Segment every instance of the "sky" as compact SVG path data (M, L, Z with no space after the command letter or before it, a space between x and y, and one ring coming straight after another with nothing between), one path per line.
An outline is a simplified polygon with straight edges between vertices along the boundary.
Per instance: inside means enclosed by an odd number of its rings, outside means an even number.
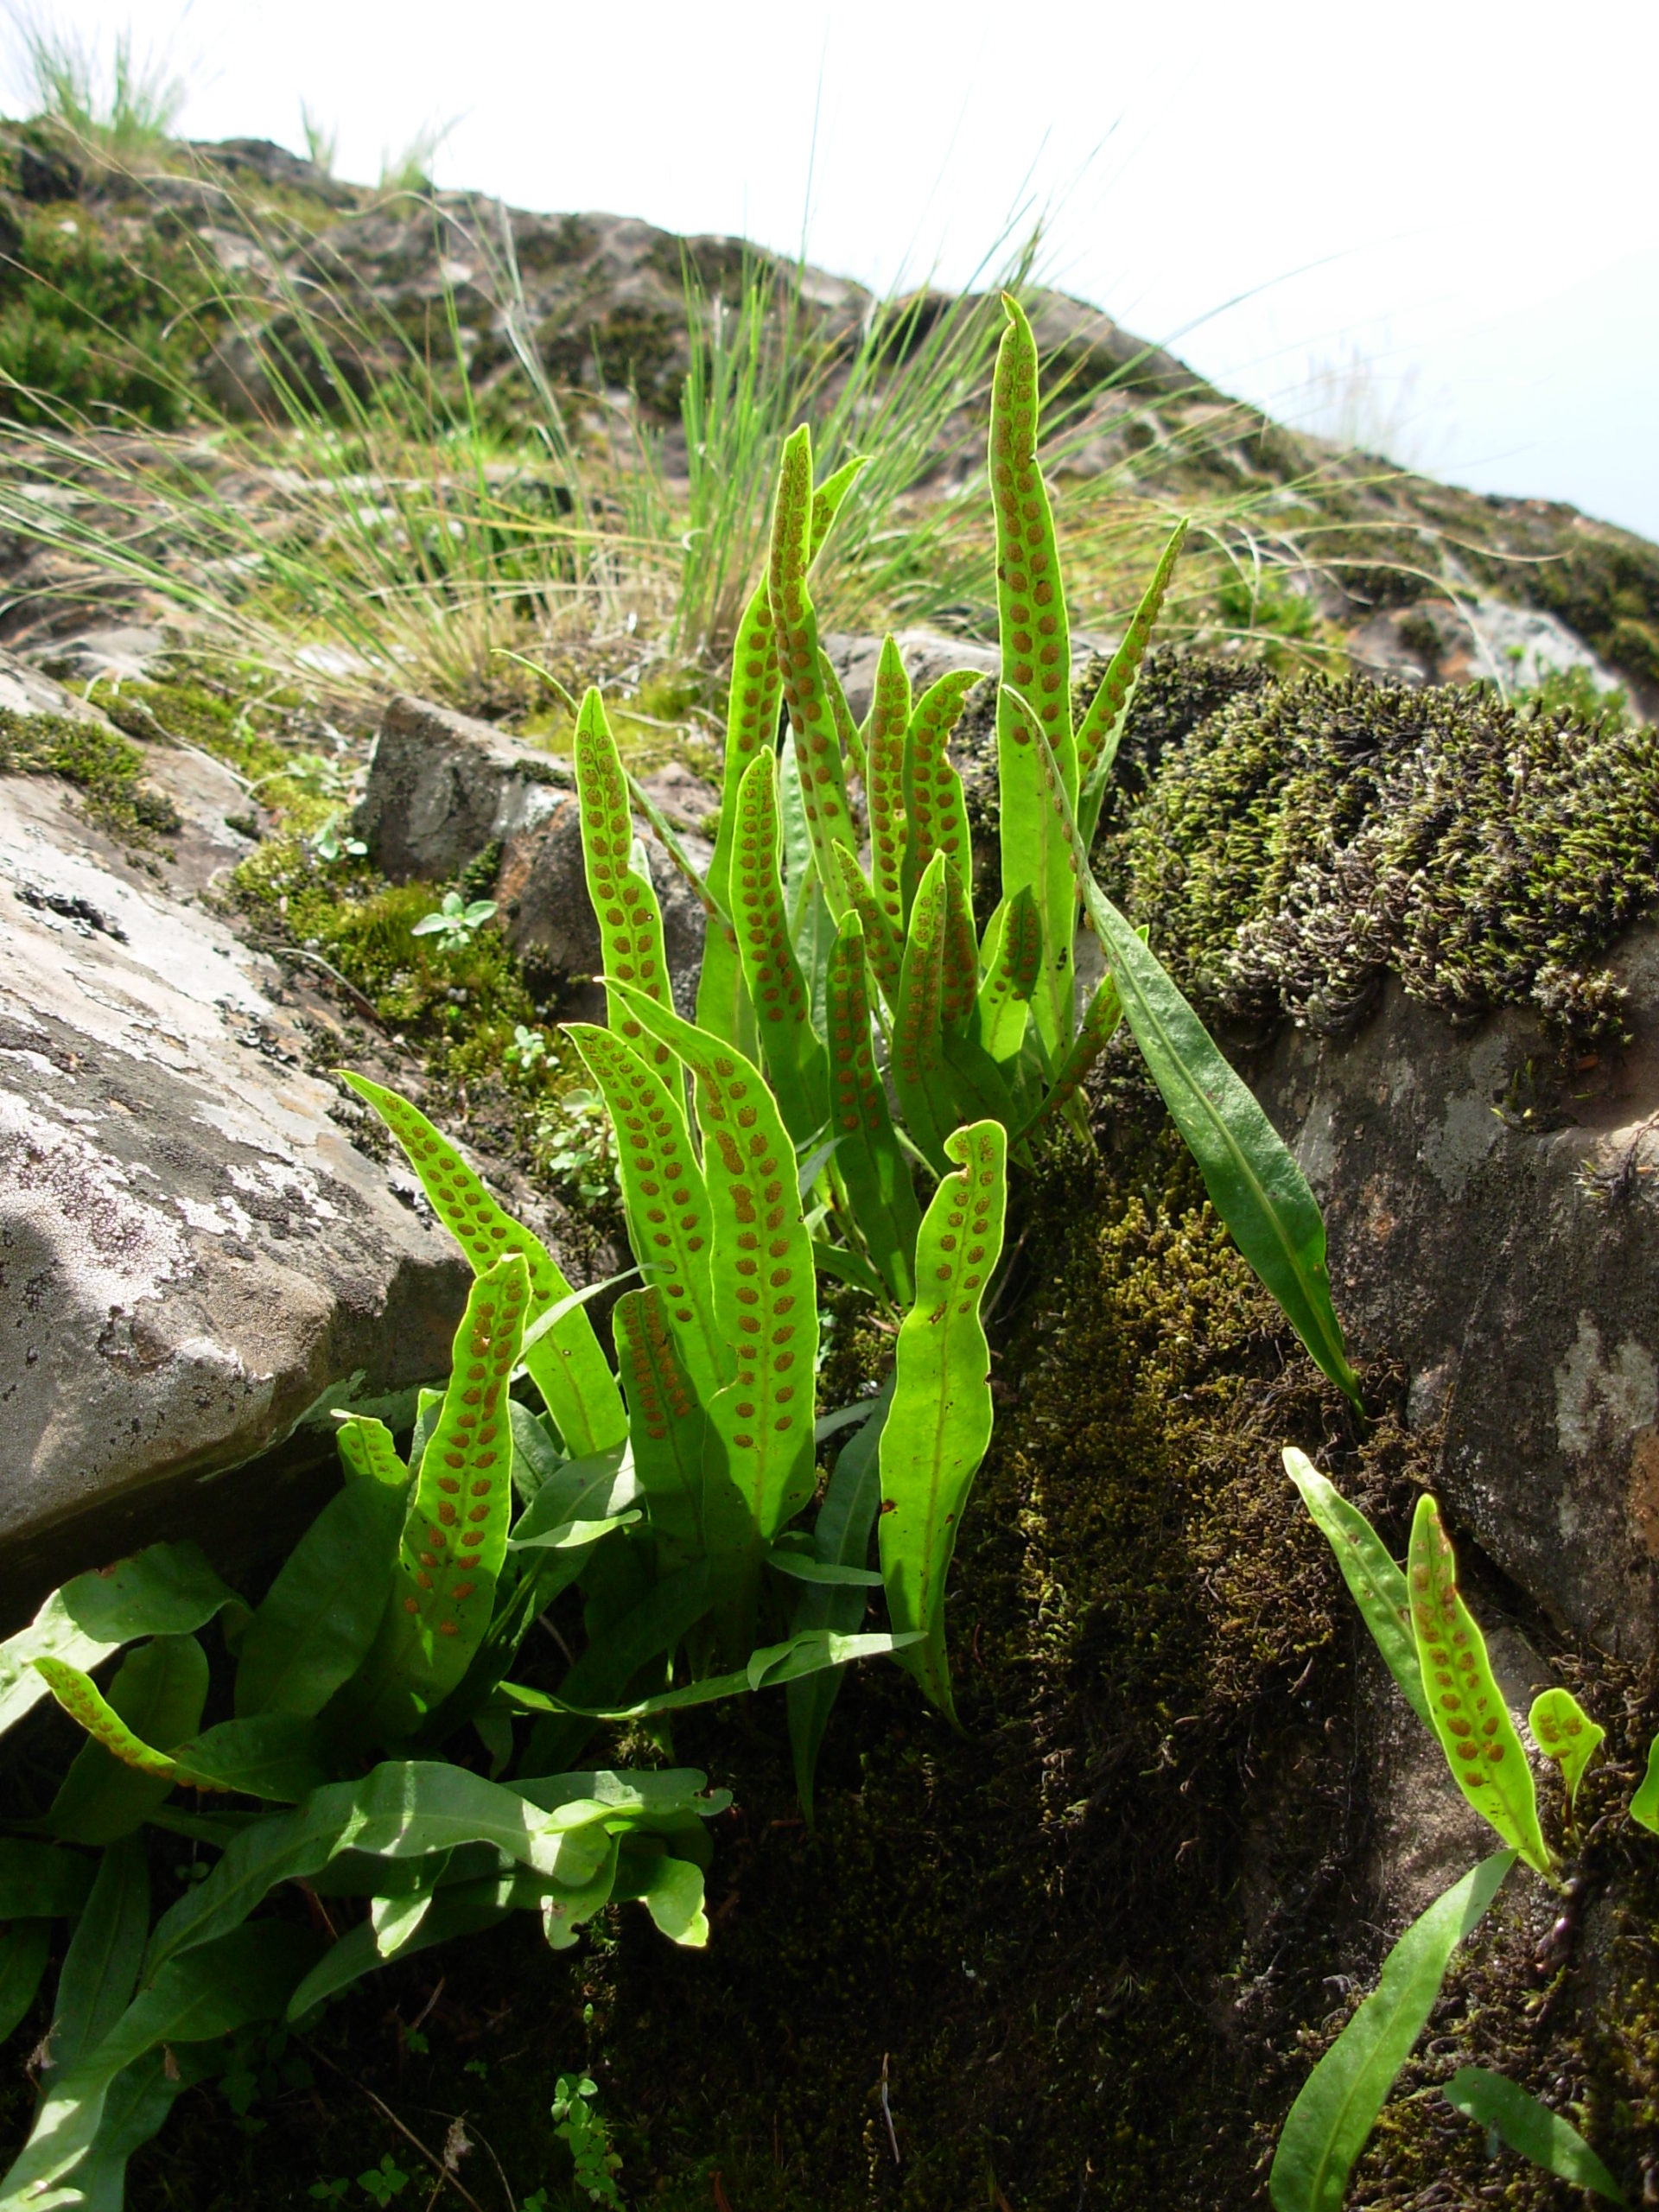
M522 207L637 214L672 231L741 233L872 284L968 281L1014 217L1045 213L1049 276L1243 397L1476 489L1562 499L1659 540L1659 178L1652 151L1659 25L1656 0L1392 0L1385 10L1343 0L1107 0L914 4L914 0L687 1L407 0L136 0L124 16L101 0L60 0L36 17L104 48L124 22L139 54L168 54L188 90L180 127L194 137L266 137L303 151L302 107L338 137L337 173L371 181L426 130L442 130L435 180L493 193ZM28 105L14 36L4 86L14 113Z

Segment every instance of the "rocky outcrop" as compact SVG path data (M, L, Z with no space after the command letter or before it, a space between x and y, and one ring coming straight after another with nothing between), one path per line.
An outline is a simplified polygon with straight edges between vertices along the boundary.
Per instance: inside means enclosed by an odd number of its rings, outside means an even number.
M354 1148L270 968L192 896L250 849L223 819L246 806L235 780L200 755L147 748L146 768L183 825L151 854L131 853L87 820L69 785L44 776L0 777L0 1573L7 1616L24 1615L54 1581L159 1534L203 1535L227 1557L282 1529L306 1471L333 1459L329 1405L397 1403L444 1369L467 1271L406 1175ZM37 675L14 670L0 677L0 706L70 714L75 702Z
M1467 1533L1546 1617L1613 1654L1642 1659L1659 1647L1659 923L1637 928L1610 957L1615 977L1629 992L1635 1046L1589 1057L1563 1077L1557 1044L1528 1009L1504 1007L1470 1030L1387 983L1379 1013L1351 1039L1284 1028L1254 1082L1271 1116L1295 1149L1325 1212L1338 1307L1360 1351L1409 1367L1413 1425L1438 1436L1439 1488Z
M569 762L506 736L490 725L409 696L398 696L385 709L356 825L377 865L395 880L448 879L496 850L493 887L505 933L515 953L566 993L587 982L603 966L598 929L587 891L574 777ZM694 1007L705 921L699 900L654 833L638 823L664 918L665 951L677 1002L688 1014ZM693 866L706 868L713 846L694 829L718 804L717 793L672 766L645 779L644 786L670 822Z

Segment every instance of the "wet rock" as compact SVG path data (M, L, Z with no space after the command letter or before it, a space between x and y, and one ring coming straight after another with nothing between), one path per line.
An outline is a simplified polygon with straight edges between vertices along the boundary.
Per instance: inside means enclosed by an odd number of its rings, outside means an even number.
M505 736L493 726L409 696L398 696L386 709L356 825L377 864L396 880L448 879L495 846L500 850L494 891L508 942L532 967L566 984L581 985L602 967L599 932L586 887L574 777L569 763ZM665 950L677 1006L692 1011L702 957L704 912L659 839L637 822L663 912ZM646 787L673 827L705 821L718 796L681 767L646 779ZM705 868L713 849L708 839L687 833L679 842L695 868Z
M79 813L73 791L49 777L0 777L0 1576L8 1628L56 1580L160 1535L194 1534L229 1558L277 1529L308 1478L333 1458L330 1403L404 1405L413 1387L443 1372L467 1271L406 1176L355 1150L340 1123L333 1085L308 1071L308 1042L267 963L187 894L249 849L222 820L241 800L234 779L194 754L155 747L145 766L185 823L166 857L137 865ZM72 703L36 672L0 672L34 706L69 712Z
M1456 1522L1545 1615L1619 1656L1644 1656L1659 1646L1659 925L1643 924L1615 948L1609 963L1630 997L1636 1045L1567 1068L1531 1013L1505 1007L1471 1030L1406 997L1391 979L1376 1018L1347 1040L1285 1029L1251 1080L1325 1206L1338 1311L1361 1352L1408 1363L1413 1425L1439 1438L1439 1486Z

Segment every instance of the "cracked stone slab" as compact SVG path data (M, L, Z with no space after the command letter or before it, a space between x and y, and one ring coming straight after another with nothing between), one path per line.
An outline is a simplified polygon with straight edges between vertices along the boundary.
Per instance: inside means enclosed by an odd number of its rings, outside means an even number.
M245 1541L276 1512L293 1470L332 1458L330 1403L399 1402L442 1371L466 1292L466 1264L417 1198L413 1180L358 1152L333 1117L334 1090L306 1070L305 1039L276 996L276 972L187 893L247 849L221 822L240 798L233 780L194 756L146 747L146 770L187 815L179 867L152 880L78 815L73 793L49 778L0 777L0 1582L8 1617L24 1617L51 1583L163 1533Z

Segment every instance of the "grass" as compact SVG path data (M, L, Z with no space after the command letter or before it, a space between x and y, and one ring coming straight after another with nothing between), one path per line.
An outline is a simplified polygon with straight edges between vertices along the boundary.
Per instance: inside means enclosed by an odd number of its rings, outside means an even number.
M121 161L154 149L165 143L183 109L187 84L174 70L168 54L136 50L130 29L117 33L107 66L101 41L52 23L27 8L9 10L14 41L39 115L88 147Z
M169 608L199 648L313 672L361 696L410 687L474 711L532 722L556 696L522 664L539 664L567 687L600 679L623 702L653 689L713 706L736 618L762 564L777 448L795 421L810 420L822 469L861 452L871 462L843 510L814 582L826 629L926 625L980 636L995 631L995 553L983 469L984 416L1002 286L1027 290L1040 271L1040 237L1010 223L963 292L916 291L825 311L803 269L751 253L722 293L684 265L685 373L678 438L643 406L557 387L547 371L505 224L425 200L439 258L483 270L517 365L480 392L467 371L476 334L449 291L422 329L408 328L319 252L302 215L240 198L238 220L277 273L270 292L244 292L188 233L169 249L193 259L167 276L171 318L156 315L143 389L61 374L47 352L1 348L17 424L0 427L0 526L54 556L43 597L119 594ZM1267 637L1298 658L1335 649L1313 609L1298 531L1318 519L1331 546L1368 525L1332 519L1325 478L1249 452L1272 431L1261 417L1139 358L1099 372L1058 358L1051 364L1046 454L1081 629L1120 626L1177 511L1194 516L1193 548L1165 620L1177 632ZM93 95L91 60L56 43L35 47L101 130L160 130L171 92L124 47L113 89ZM120 288L106 275L77 300L79 344L89 359L124 359ZM222 404L208 397L199 365L214 342L238 380ZM66 289L45 271L27 271L23 306ZM165 442L137 431L188 425Z

